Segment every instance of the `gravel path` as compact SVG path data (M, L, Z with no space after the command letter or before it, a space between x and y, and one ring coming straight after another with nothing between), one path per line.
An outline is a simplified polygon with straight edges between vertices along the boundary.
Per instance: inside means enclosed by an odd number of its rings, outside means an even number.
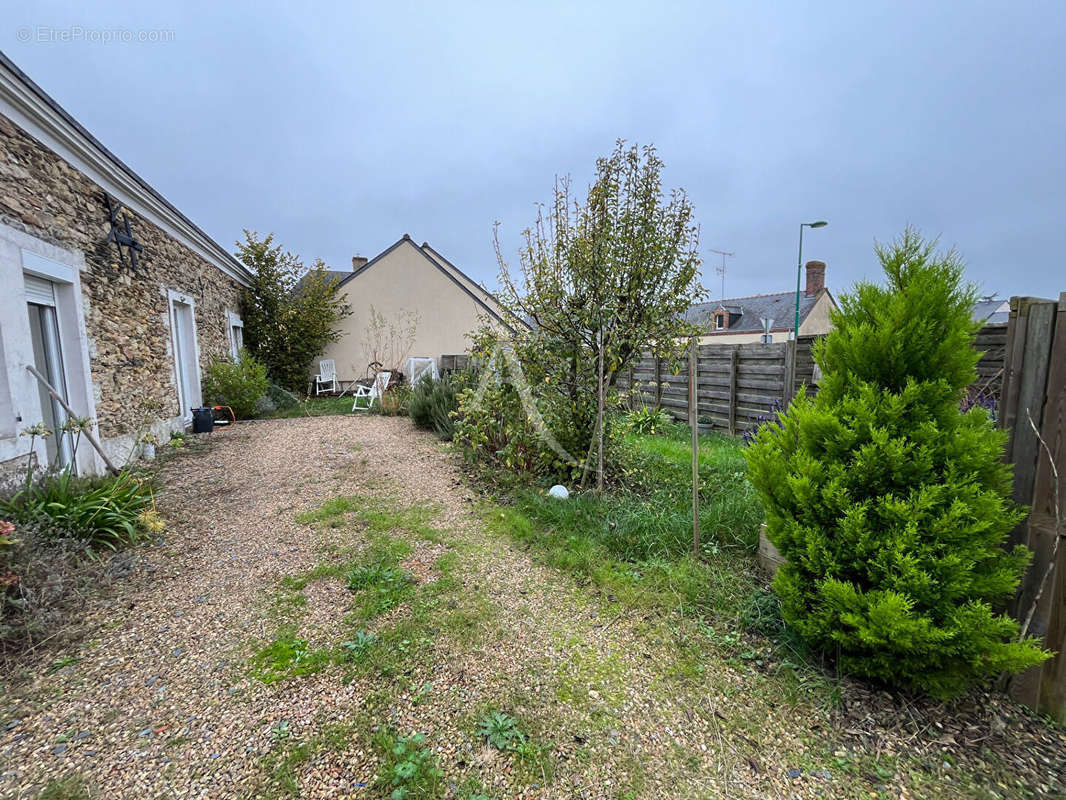
M866 797L973 797L971 783L953 784L952 768L976 774L984 755L940 756L970 734L996 754L998 772L1020 776L1013 784L990 788L990 797L1054 796L1065 769L1066 737L993 700L936 726L919 713L857 690L846 695L847 714L805 700L802 686L787 698L754 667L728 663L684 626L634 612L608 616L590 594L504 539L485 534L478 500L463 484L451 453L404 418L320 417L249 424L216 434L210 447L176 457L162 468L160 507L170 526L159 545L144 549L131 579L118 594L85 610L89 639L60 662L52 652L0 697L0 797L33 797L51 781L75 776L89 797L126 798L381 797L372 784L380 766L375 731L424 732L444 771L444 796L466 798L475 790L496 798ZM455 556L456 594L441 594L442 607L479 610L467 636L427 630L401 669L379 675L348 674L335 666L267 685L249 675L249 656L277 635L280 582L367 546L365 525L299 525L294 517L339 496L388 497L395 507L432 508L432 536L393 531L414 548L403 564L422 592L432 592L442 557ZM327 575L299 591L298 633L314 646L333 647L351 634L346 616L352 596L341 580ZM525 760L485 747L475 736L476 718L492 707L516 716L541 754ZM936 765L921 775L872 775L877 754L921 753ZM377 631L401 624L412 606L408 602L372 621ZM908 710L914 725L898 722Z

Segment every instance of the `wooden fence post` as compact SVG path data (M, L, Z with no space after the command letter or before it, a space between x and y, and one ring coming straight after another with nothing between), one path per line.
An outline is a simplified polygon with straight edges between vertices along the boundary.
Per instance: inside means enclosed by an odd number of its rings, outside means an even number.
M790 341L786 342L786 346L784 354L784 388L782 394L782 404L783 408L787 408L791 401L795 393L796 364L797 360L798 337L793 337Z
M731 436L736 436L737 384L738 360L738 351L735 346L730 352L729 385L728 410L728 431Z
M693 522L693 557L698 559L699 555L699 479L698 460L699 456L698 394L697 380L698 374L698 339L694 337L690 340L689 355L689 420L691 431L692 469L692 500Z
M661 408L662 393L661 380L661 360L657 355L653 355L654 362L655 384L656 409Z
M1039 457L1037 436L1030 426L1026 414L1027 409L1038 429L1042 425L1049 361L1049 348L1057 305L1054 301L1026 297L1012 298L1012 318L1017 307L1017 323L1014 329L1015 340L1009 343L1009 382L1003 410L1004 424L1010 435L1006 458L1015 464L1013 500L1027 506L1032 500L1036 468ZM1011 544L1024 543L1025 525L1024 521L1012 534Z
M1066 294L1062 292L1057 305L1031 302L1025 328L1027 340L1021 349L1011 346L1008 359L1020 352L1024 359L1020 369L1010 362L1010 383L1018 388L1010 392L1016 399L1012 457L1016 460L1015 493L1031 492L1023 501L1031 506L1031 514L1011 536L1028 546L1034 553L1033 563L1025 575L1014 605L1014 615L1023 620L1032 612L1028 633L1044 640L1044 646L1058 653L1054 658L1015 677L1011 682L1010 693L1017 700L1062 722L1066 720L1066 658L1063 654L1066 635L1066 549L1055 547L1058 537L1063 535L1055 506L1056 487L1061 497L1066 489ZM1060 472L1058 488L1049 461L1029 423L1027 407ZM1054 312L1046 327L1042 312L1044 305L1050 305ZM1028 429L1035 454L1029 447L1029 439L1021 436L1023 424ZM1035 383L1040 383L1038 400L1031 399Z

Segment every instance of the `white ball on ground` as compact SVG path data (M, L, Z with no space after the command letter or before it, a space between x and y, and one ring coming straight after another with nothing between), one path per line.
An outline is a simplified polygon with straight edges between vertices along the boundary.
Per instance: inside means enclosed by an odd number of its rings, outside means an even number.
M569 495L568 489L564 486L558 484L553 486L552 486L548 493L551 497L559 499L567 499Z

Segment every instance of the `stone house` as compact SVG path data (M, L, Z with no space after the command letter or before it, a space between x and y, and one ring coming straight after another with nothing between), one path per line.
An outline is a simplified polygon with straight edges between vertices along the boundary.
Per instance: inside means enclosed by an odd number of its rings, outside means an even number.
M499 304L493 295L469 277L427 243L417 244L406 233L399 240L372 259L357 256L352 259L352 271L330 271L338 291L351 306L352 314L336 323L342 338L328 345L321 358L334 359L338 378L344 383L366 377L368 364L376 349L385 350L379 359L418 357L439 360L441 355L462 354L471 346L467 335L485 323L505 333L523 324ZM382 337L373 332L372 313L390 326L413 331L409 346L376 347ZM405 363L384 365L403 368ZM312 371L317 372L317 361Z
M686 315L687 321L699 325L702 330L700 344L737 344L788 341L795 326L796 294L795 290L784 292L726 299L696 304L690 307ZM831 328L829 312L838 305L825 284L826 264L820 261L809 261L806 265L806 285L799 298L799 336L825 335Z
M213 358L236 352L241 343L240 293L251 277L243 266L104 146L0 52L0 287L0 478L20 470L27 462L29 440L19 432L42 421L51 429L62 425L66 414L26 367L35 366L64 396L76 415L88 417L107 454L117 463L126 462L147 430L162 439L191 422L191 409L202 405L201 373ZM37 463L62 467L74 458L80 474L102 473L105 462L84 442L73 455L69 437L53 436L35 446Z

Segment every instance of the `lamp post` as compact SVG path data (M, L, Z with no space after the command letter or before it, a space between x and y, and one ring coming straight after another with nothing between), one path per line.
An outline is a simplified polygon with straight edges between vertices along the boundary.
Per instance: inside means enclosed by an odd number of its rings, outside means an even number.
M800 297L800 286L802 267L803 229L808 226L813 229L825 227L829 222L820 220L807 223L801 223L800 227L799 246L799 251L797 271L797 282L793 338L798 340Z

